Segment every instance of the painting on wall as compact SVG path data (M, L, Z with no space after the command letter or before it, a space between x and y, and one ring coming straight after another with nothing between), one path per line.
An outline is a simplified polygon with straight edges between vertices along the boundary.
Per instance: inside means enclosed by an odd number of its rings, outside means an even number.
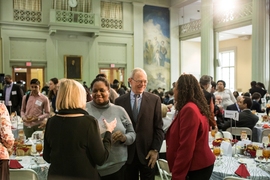
M82 80L82 56L66 55L64 56L65 72L65 78L78 80Z
M148 76L148 82L147 89L156 89L159 87L164 88L169 91L170 87L170 24L169 9L160 7L150 6L146 5L143 10L144 26L143 24L144 32L144 68Z

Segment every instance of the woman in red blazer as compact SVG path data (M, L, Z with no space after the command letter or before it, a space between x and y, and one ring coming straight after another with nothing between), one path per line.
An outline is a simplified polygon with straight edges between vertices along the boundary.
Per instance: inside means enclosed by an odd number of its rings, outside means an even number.
M215 157L208 145L208 136L209 128L210 112L206 100L197 80L193 75L188 74L184 74L179 77L174 92L175 102L175 108L178 112L169 129L166 136L167 150L166 154L173 180L209 180L212 173Z

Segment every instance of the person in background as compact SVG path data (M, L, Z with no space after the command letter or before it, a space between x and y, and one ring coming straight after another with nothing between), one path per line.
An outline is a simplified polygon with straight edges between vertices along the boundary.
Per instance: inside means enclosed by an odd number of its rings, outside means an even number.
M238 91L234 91L233 94L235 98L236 100L239 95L239 92Z
M11 112L16 112L18 116L19 114L20 116L20 110L22 102L23 92L23 91L20 86L15 83L14 84L12 78L10 75L6 75L4 78L5 84L3 91L3 98L5 102L5 104L8 110L9 114L13 113Z
M33 132L42 130L43 129L39 127L40 125L45 123L46 119L50 116L50 104L48 98L40 92L40 81L37 79L31 79L30 84L31 92L28 94L23 96L21 111L21 117L23 121L24 125L24 131L26 138L27 138L31 137Z
M88 87L86 83L86 81L83 82L83 87L87 89L88 89Z
M210 93L214 94L216 91L216 82L215 81L211 81L211 88Z
M47 96L49 91L49 87L48 83L44 83L46 84L42 87L41 92L43 94Z
M0 180L9 180L9 156L12 152L12 148L14 143L14 138L13 134L11 130L11 125L9 113L6 107L3 103L0 103L0 128L1 126L0 133Z
M215 113L214 115L215 109L214 111L215 105L215 98L213 94L209 92L211 91L211 77L207 75L202 75L199 81L199 83L201 87L205 98L207 102L207 104L211 114L210 123L211 129L216 129L217 131L217 125L215 119Z
M140 180L155 180L155 168L156 161L158 157L158 153L161 147L164 137L163 127L163 123L161 115L161 102L159 97L151 93L145 91L147 83L147 74L143 69L139 68L132 69L132 71L130 76L128 80L131 86L131 92L127 94L123 95L116 99L115 104L121 106L125 109L129 116L132 122L134 129L136 133L136 138L135 142L128 147L128 159L126 164L127 170L126 168L125 179L128 180L138 180L140 175Z
M252 98L253 104L252 102L251 110L256 110L257 113L264 113L265 111L265 110L261 108L261 104L259 102L261 98L261 94L257 92L255 92L252 94Z
M109 157L105 163L101 166L98 166L97 168L102 180L124 180L124 166L127 160L127 146L132 144L135 140L136 136L130 119L128 115L125 110L121 107L110 103L109 98L109 93L110 85L108 81L104 78L98 77L92 81L91 86L93 98L93 101L86 104L86 108L87 112L93 116L98 120L101 136L103 138L105 131L102 120L103 121L104 117L108 122L115 120L116 118L117 124L112 135L113 145L112 145Z
M119 97L119 96L116 91L112 88L110 88L110 98L109 96L110 102L114 104L115 103L115 99ZM96 78L101 77L106 78L107 80L107 76L106 75L101 73L102 74L98 74L96 77Z
M162 119L163 123L163 130L166 135L166 133L171 124L173 119L167 116L168 109L166 105L165 104L161 104Z
M239 114L239 119L238 121L232 120L227 121L224 125L222 129L224 131L226 131L230 126L231 128L231 123L234 127L234 125L237 127L247 127L251 129L252 130L254 126L255 126L258 121L258 116L257 116L251 112L250 108L252 107L252 101L250 97L244 96L240 96L240 99L238 104L240 109L242 110Z
M152 94L154 94L158 96L160 99L162 104L163 102L163 101L162 97L157 89L154 89L152 92Z
M91 116L85 111L86 103L86 95L85 88L77 81L70 79L60 79L59 88L56 101L56 108L58 109L58 113L47 121L44 139L44 144L43 157L50 165L48 173L48 180L56 180L60 179L71 180L76 180L89 179L96 180L100 179L95 165L102 165L108 158L111 145L111 134L116 125L116 119L109 123L104 118L103 123L105 133L102 141L100 137L100 133L97 120L92 116Z
M114 79L113 84L114 85L112 85L114 89L118 94L120 96L126 93L124 89L125 88L120 87L122 86L120 85L118 80L116 79Z
M225 89L226 85L225 81L221 80L217 81L217 91L213 94L216 95L220 95L222 98L222 104L224 109L228 108L226 107L236 102L236 100L232 93L229 89Z
M263 97L264 97L267 92L266 88L265 90L265 85L263 83L259 82L258 81L256 85L259 89L258 93L259 92L262 98ZM262 105L261 99L258 101L260 105L261 103Z
M202 90L196 78L190 74L182 74L179 78L176 84L176 87L174 91L175 101L175 108L178 112L166 134L166 138L167 150L166 154L169 167L172 173L172 179L183 180L187 179L190 180L209 180L213 170L215 159L215 157L210 148L208 143L209 129L209 124L211 116L210 110Z
M51 104L51 108L50 108L53 113L51 113L51 115L55 115L53 114L56 113L56 109L55 104L57 95L58 87L58 79L56 78L52 78L51 80L50 78L49 85L49 89L48 98Z

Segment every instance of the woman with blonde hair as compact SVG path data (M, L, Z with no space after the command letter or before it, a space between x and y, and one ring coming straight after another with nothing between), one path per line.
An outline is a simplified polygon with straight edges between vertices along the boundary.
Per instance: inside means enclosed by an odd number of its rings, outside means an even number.
M102 165L107 160L111 146L111 134L116 125L116 120L109 123L104 119L105 134L102 142L97 121L94 117L89 115L85 110L86 104L86 92L83 86L77 81L69 79L62 79L60 83L56 101L57 114L48 120L45 132L43 158L49 163L51 163L48 174L48 179L81 179L99 179L99 175L96 168L96 165Z
M209 180L212 173L215 157L208 144L209 124L211 116L209 107L208 107L206 99L197 80L193 75L188 74L184 74L179 77L174 90L175 104L175 108L178 112L166 134L167 149L166 154L169 166L172 173L172 179L207 180Z

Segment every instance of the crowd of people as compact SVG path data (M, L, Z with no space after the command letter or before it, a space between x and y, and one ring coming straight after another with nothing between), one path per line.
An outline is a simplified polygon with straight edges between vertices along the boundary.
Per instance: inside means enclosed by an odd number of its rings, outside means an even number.
M134 68L128 79L129 89L116 79L110 85L105 74L98 74L88 87L86 82L80 83L71 79L63 79L51 78L48 84L48 92L40 86L40 81L34 78L30 82L30 91L24 94L20 86L14 83L10 75L5 75L4 103L0 103L0 119L1 129L0 134L1 138L0 145L0 170L3 180L9 176L8 167L8 161L14 141L14 137L11 131L11 126L9 114L15 111L23 120L23 127L26 138L31 137L33 132L45 129L43 157L50 165L47 179L95 179L108 180L113 179L144 180L155 179L155 166L163 140L165 139L167 143L166 157L174 179L209 179L213 170L215 158L208 144L208 133L210 129L223 130L229 128L233 120L224 118L224 110L234 110L239 112L239 121L235 122L236 126L253 128L259 118L250 111L253 109L260 113L265 111L261 105L261 97L266 96L266 91L262 83L251 82L251 88L248 93L239 94L226 89L226 82L222 80L214 82L212 77L204 74L198 81L192 74L182 74L173 85L172 89L166 91L162 88L145 91L148 82L146 72L140 68ZM173 117L168 117L167 113L173 109L174 113Z

